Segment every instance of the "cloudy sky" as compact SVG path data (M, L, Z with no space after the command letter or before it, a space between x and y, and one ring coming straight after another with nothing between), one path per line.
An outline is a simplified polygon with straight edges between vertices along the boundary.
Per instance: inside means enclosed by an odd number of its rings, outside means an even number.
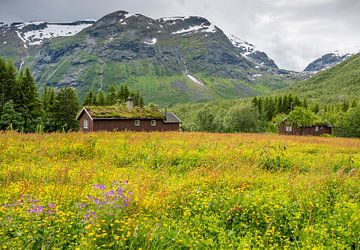
M186 16L193 15L205 17L227 33L231 33L242 39L252 43L272 57L279 66L286 69L301 70L311 61L328 52L337 50L344 51L354 50L360 47L360 0L0 0L0 21L10 23L16 21L27 21L32 20L64 22L85 19L97 19L109 13L119 10L124 10L145 15L154 18L169 16Z

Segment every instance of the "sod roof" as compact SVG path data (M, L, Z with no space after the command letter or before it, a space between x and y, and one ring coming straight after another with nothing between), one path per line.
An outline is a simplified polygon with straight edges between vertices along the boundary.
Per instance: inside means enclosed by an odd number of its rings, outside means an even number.
M113 106L85 106L86 109L92 117L94 119L118 118L119 119L165 119L165 115L155 108L151 108L145 107L146 108L135 107L130 111L126 106L122 105L115 105Z

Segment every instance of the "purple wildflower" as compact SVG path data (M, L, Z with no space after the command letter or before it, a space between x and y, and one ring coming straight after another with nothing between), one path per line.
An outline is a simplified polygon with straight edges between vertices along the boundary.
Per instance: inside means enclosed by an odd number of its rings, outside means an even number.
M33 213L41 213L44 211L44 207L42 206L40 206L32 205L32 209L29 209L28 212Z
M52 209L53 208L56 206L55 204L51 203L47 205L49 206L48 207Z
M128 206L129 199L127 198L125 198L124 201L123 206L126 207Z
M115 191L113 190L111 190L105 194L108 196L113 196L115 193Z
M115 179L112 183L112 186L115 186L117 183Z
M84 216L85 219L92 217L96 217L96 212L93 212L89 210L88 213L87 212Z
M128 184L128 180L124 180L124 184Z
M104 190L106 189L106 186L104 185L98 184L94 184L93 186L95 189L99 189Z
M88 205L84 203L82 203L78 205L80 207L78 208L82 208Z
M123 188L119 187L118 189L118 193L119 195L123 194L124 190Z

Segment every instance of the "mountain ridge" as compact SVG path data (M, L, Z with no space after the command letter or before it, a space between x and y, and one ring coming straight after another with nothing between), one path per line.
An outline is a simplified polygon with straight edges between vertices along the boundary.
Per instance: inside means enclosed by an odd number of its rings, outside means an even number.
M125 11L117 11L107 15L68 36L56 36L65 32L43 33L51 23L33 23L29 25L15 24L9 32L15 40L16 49L3 50L4 44L4 35L0 37L0 51L10 51L6 57L13 56L20 67L25 64L30 66L33 70L40 87L51 86L57 87L66 86L77 88L81 96L87 90L104 90L111 84L124 84L133 85L147 94L146 101L158 101L162 103L175 102L171 96L179 95L179 101L187 102L209 100L220 98L237 98L260 94L283 87L304 76L294 72L279 69L272 59L249 43L228 36L219 28L203 17L176 17L153 19L140 14L131 14ZM168 94L161 90L167 89ZM147 81L153 81L153 86ZM32 32L28 36L26 32ZM157 95L155 90L160 91Z

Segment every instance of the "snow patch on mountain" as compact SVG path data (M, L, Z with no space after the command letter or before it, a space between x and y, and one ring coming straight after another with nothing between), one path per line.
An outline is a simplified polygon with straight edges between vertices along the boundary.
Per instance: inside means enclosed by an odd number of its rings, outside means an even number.
M128 13L124 15L124 18L127 19L133 16L136 16L136 14Z
M154 38L150 39L144 42L145 44L150 45L155 45L157 42L157 38Z
M205 85L200 81L193 76L189 74L186 75L189 77L190 81L191 80L195 83L203 87L205 87Z
M26 47L27 49L26 41L21 35L19 31L16 31L17 36L23 41L25 49Z
M171 33L175 35L178 34L193 33L193 32L197 33L198 32L215 33L217 31L215 25L212 24L208 25L204 23L200 24L202 25L190 26L189 28L176 31Z
M15 26L19 29L16 32L20 39L24 42L24 46L29 45L38 45L42 44L44 39L48 39L58 37L69 36L73 36L80 32L84 29L92 25L91 23L73 24L55 24L40 22L28 22ZM39 26L46 24L44 28L30 30L28 31L23 31L26 26L31 25Z
M228 39L230 40L234 47L236 47L242 50L242 55L247 56L253 53L257 50L255 46L247 42L240 39L233 35L228 35Z
M177 21L183 21L190 18L191 17L162 17L164 18L157 19L157 21L162 22L170 22L169 25L173 25L176 24Z

